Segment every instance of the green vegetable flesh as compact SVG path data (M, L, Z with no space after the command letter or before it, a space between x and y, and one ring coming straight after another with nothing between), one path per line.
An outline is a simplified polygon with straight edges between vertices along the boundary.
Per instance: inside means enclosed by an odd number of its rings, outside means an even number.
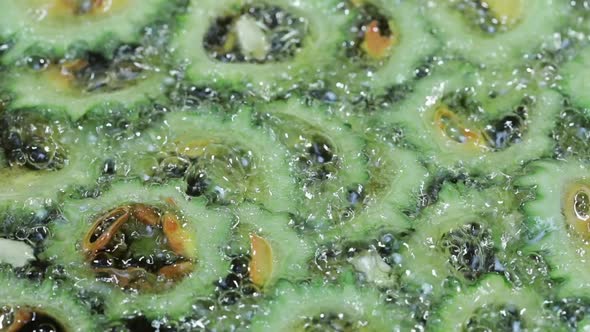
M303 331L362 332L385 331L583 331L590 325L590 256L590 186L589 7L586 1L544 0L34 0L0 2L0 325L0 332L87 331Z

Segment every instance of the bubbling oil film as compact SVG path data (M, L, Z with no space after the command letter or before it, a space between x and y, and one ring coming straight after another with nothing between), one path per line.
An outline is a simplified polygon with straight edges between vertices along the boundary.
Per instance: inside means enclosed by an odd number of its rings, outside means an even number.
M339 331L582 331L590 328L590 271L587 264L590 235L590 82L590 3L582 0L263 0L25 0L0 4L0 123L0 331Z

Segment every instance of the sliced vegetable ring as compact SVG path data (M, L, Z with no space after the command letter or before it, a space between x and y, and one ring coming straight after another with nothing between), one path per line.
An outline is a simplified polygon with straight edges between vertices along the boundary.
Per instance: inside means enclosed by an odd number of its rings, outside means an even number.
M261 3L250 1L225 0L221 1L207 0L196 3L189 7L189 12L184 19L182 30L177 35L173 43L179 59L187 62L187 72L189 80L197 84L227 87L242 91L244 87L264 96L269 96L292 89L302 82L312 82L311 77L316 77L331 61L330 54L336 54L342 24L346 21L346 16L336 12L336 2L332 1L295 2L284 0L272 0ZM326 16L330 16L330 22L325 21Z
M483 191L445 184L439 193L439 199L437 203L426 208L414 225L415 230L402 253L402 267L405 272L401 274L406 282L428 290L432 297L439 299L449 291L449 286L457 279L460 285L472 284L486 274L504 272L511 252L520 244L520 239L517 231L521 220L519 215L513 212L515 204L513 198L498 189Z
M366 160L363 154L363 139L351 130L349 125L336 121L327 114L326 109L315 106L306 106L296 101L278 102L258 107L254 115L254 121L263 128L276 142L285 146L289 153L290 164L296 175L300 191L299 214L312 229L318 227L329 227L347 218L349 209L354 202L349 202L349 192L367 181Z
M120 153L114 160L120 164L129 163L128 167L120 167L126 178L136 176L148 182L166 182L175 178L182 178L184 182L183 189L186 194L192 197L205 197L210 204L225 205L238 205L247 200L260 204L272 211L279 212L294 211L294 203L292 198L296 188L289 169L286 151L277 146L269 137L251 127L251 112L244 110L233 116L214 114L208 109L198 109L193 112L179 112L165 115L162 123L144 132L139 139L123 142L123 150L128 153Z
M521 331L544 330L551 326L549 322L555 319L544 308L544 300L540 297L533 290L524 288L515 288L507 283L501 276L489 276L463 292L447 299L438 309L438 313L428 322L429 330L434 331Z
M173 2L158 0L109 0L105 1L89 0L80 1L68 0L25 0L4 3L3 9L5 18L0 24L0 35L14 39L15 45L6 56L9 62L21 56L30 48L46 48L63 55L67 48L76 43L84 42L92 49L99 49L115 40L121 42L138 42L141 28L157 18L163 10Z
M122 46L117 50L113 59L108 59L97 53L88 52L74 59L61 59L39 58L33 57L31 61L40 62L34 65L26 64L16 66L8 75L9 84L7 89L12 98L9 108L38 107L50 107L64 110L73 120L77 120L93 108L113 104L120 104L130 108L142 102L154 100L161 98L163 94L165 76L160 67L141 55L141 49L128 46Z
M225 264L220 251L229 238L231 215L220 210L206 209L203 202L188 202L185 196L176 187L147 187L132 182L113 185L110 191L99 198L67 202L64 207L65 220L53 227L54 236L44 254L55 263L63 266L68 276L77 281L83 289L107 292L106 315L110 320L138 312L149 315L181 316L189 307L194 296L212 291L215 280L225 272Z
M351 285L346 285L337 288L320 284L314 284L299 286L286 283L282 283L271 298L269 298L261 313L256 316L250 329L257 332L268 331L329 330L376 331L394 330L401 325L400 313L393 310L389 311L380 294L370 289L358 289Z
M15 278L5 271L0 271L0 280L3 286L0 290L0 329L7 331L56 331L73 332L98 331L96 323L85 308L81 307L74 299L74 294L70 294L62 289L58 289L57 285L51 282L34 283Z
M464 58L475 63L497 65L518 61L528 52L534 52L543 47L552 47L554 34L560 30L567 17L569 7L566 2L547 0L536 1L518 0L441 0L428 2L427 6L429 13L428 17L432 22L436 32L445 42L447 48L455 56Z
M347 47L346 53L353 66L358 65L361 71L354 70L347 74L353 81L357 81L361 86L370 87L373 94L380 93L382 89L390 85L400 84L414 77L416 68L425 63L427 59L438 47L437 41L431 33L428 24L421 18L422 12L419 4L406 1L360 0L362 1L350 1L351 13L357 16L356 25L349 29L355 39L346 43Z
M527 87L527 82L521 82L510 77L504 78L502 73L491 71L482 75L466 74L465 68L451 65L430 77L419 82L412 96L376 118L378 126L384 123L400 130L406 142L420 152L425 160L439 167L464 169L470 173L479 174L489 174L514 169L526 162L552 153L553 143L549 136L559 112L561 98L557 93L532 86Z
M588 268L584 262L588 254L588 222L590 189L590 170L587 165L576 161L541 161L530 164L527 168L527 174L518 180L518 186L533 188L536 197L524 205L530 239L529 247L530 251L540 252L551 266L551 276L561 282L558 289L561 296L590 296L588 289L590 282L587 272Z
M99 146L94 145L92 134L87 131L74 129L72 124L63 112L43 108L38 109L22 109L5 112L2 117L3 123L2 145L4 158L0 173L3 179L0 201L7 203L27 201L30 205L39 204L43 205L61 201L64 194L69 194L77 185L87 185L96 181L99 175L100 166L99 162L101 151Z
M347 196L349 206L341 223L331 231L324 233L321 237L334 238L361 239L385 228L391 231L400 232L408 231L411 227L410 219L403 213L412 213L417 210L419 203L419 190L426 185L429 173L423 165L418 160L416 153L381 142L369 140L364 151L368 159L367 172L372 175L368 181L356 187L356 190L349 190Z

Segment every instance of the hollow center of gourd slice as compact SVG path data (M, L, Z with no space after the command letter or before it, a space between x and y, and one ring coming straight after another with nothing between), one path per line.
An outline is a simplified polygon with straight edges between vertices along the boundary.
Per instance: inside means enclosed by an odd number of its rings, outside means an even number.
M441 102L434 106L433 125L436 131L447 140L458 143L466 149L480 153L486 151L498 151L506 149L515 144L521 142L528 126L527 121L529 110L529 100L523 100L515 107L513 111L494 119L486 120L484 124L481 117L487 111L478 103L472 101L466 96L460 93L446 95ZM478 116L470 116L474 113Z
M169 198L167 206L159 207L138 203L123 205L115 208L98 217L86 235L83 245L88 260L98 279L114 283L125 289L139 289L145 291L154 291L171 286L175 282L181 280L193 271L195 256L195 240L193 236L183 225L183 220L174 209L175 204Z
M307 33L307 24L306 20L293 14L278 6L262 5L244 6L238 11L217 17L210 26L203 40L203 45L211 57L223 62L252 62L256 63L275 62L293 58L303 45L303 41Z
M486 273L494 270L495 263L495 248L491 237L490 230L484 226L476 222L471 222L451 230L443 235L440 244L441 249L448 254L448 261L453 268L464 276L467 280L475 280Z
M239 144L213 138L197 138L179 137L165 148L166 152L160 163L160 172L169 177L184 177L187 185L186 194L193 197L205 196L210 202L222 204L241 202L254 184L251 178L255 176L257 167L253 152L239 146Z
M562 204L562 212L568 225L573 232L585 240L590 240L590 187L589 185L581 181L579 182L573 182L567 186L564 192Z
M112 61L100 54L90 53L83 58L59 62L60 63L51 63L40 69L41 76L38 78L48 87L60 92L67 93L71 95L86 93L96 93L120 90L136 83L144 72L143 64L141 59L135 59L131 54L117 55Z

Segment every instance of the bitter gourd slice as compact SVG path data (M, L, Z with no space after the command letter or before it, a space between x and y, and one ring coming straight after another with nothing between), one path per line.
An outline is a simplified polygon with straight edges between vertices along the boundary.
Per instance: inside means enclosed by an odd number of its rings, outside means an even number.
M341 82L345 83L349 89L370 88L370 94L379 94L388 86L403 83L413 78L416 73L416 69L426 62L428 56L432 55L439 46L438 42L431 33L429 24L422 19L424 12L418 3L402 1L363 0L359 1L351 0L346 10L350 11L354 18L348 28L349 37L345 44L346 61L336 64L345 67L338 70L346 74ZM358 83L356 87L351 86L351 82Z
M21 109L3 113L2 118L3 135L1 140L4 158L0 173L3 180L0 201L10 204L17 202L25 203L35 208L36 204L45 205L59 202L77 186L90 184L98 180L100 165L101 145L95 145L91 132L86 130L76 130L68 118L62 112L51 109Z
M588 189L588 183L590 175L587 165L574 160L552 161L547 160L533 163L526 167L526 175L518 180L518 186L533 188L534 198L524 204L524 209L527 219L527 230L530 238L528 246L529 251L538 252L543 255L551 267L551 277L559 281L558 292L562 297L573 296L588 296L587 286L590 282L585 272L587 268L583 262L587 254L587 231Z
M238 205L246 200L258 203L275 212L292 211L294 206L292 199L296 188L290 172L285 150L280 148L267 136L253 128L251 122L251 111L245 109L233 115L214 114L216 109L203 107L192 111L170 113L165 115L159 124L155 124L137 139L121 142L122 149L125 153L115 151L114 162L121 164L121 168L127 178L134 176L148 182L166 182L177 177L184 180L183 189L188 196L195 197L204 197L210 204L225 205Z
M165 74L160 66L141 54L143 48L123 45L113 52L113 58L109 59L97 52L85 52L72 59L46 58L42 56L30 57L34 64L25 63L17 66L9 72L6 82L10 82L6 87L11 98L10 108L49 107L63 110L75 121L95 107L112 104L121 104L128 108L132 108L141 102L157 100L163 96Z
M339 223L350 207L346 193L367 181L366 159L363 155L363 139L345 124L338 121L327 113L325 108L316 106L308 107L296 101L279 102L258 106L254 115L254 121L263 128L280 144L286 147L289 152L290 163L296 174L299 189L301 190L298 214L304 219L304 223L312 228L325 227Z
M478 284L465 289L464 291L449 298L438 308L436 313L428 323L428 330L433 331L519 331L548 330L562 330L562 327L553 325L554 318L544 307L544 300L534 290L525 288L516 288L501 277L493 275L481 280Z
M0 273L0 279L3 286L0 290L0 330L5 331L52 331L69 332L98 331L96 320L91 317L88 309L75 302L74 295L65 290L63 284L60 290L56 283L49 281L44 281L39 283L18 279L3 269Z
M274 0L262 2L226 0L222 1L208 0L189 5L188 14L182 18L181 30L176 34L172 46L180 60L186 61L188 78L191 82L208 86L213 85L242 91L246 88L266 98L292 89L302 82L311 82L331 61L330 55L336 54L341 33L339 28L347 21L346 16L338 13L335 1L294 2L283 0ZM330 17L330 22L325 21L325 17Z
M105 313L107 319L112 320L137 312L150 316L165 315L178 318L187 311L194 296L212 291L215 280L225 272L225 264L222 254L222 248L229 239L232 217L230 213L215 209L207 209L202 202L189 202L184 194L173 185L165 187L155 186L148 187L134 182L113 184L110 190L97 199L72 200L65 203L63 210L65 221L56 223L52 228L53 235L43 255L53 263L64 267L67 276L73 280L78 280L78 287L106 294Z
M286 283L282 283L262 309L262 313L257 315L252 323L251 330L256 332L267 331L339 331L343 330L360 331L381 331L399 328L404 325L399 314L394 311L388 311L381 295L375 291L367 288L358 289L351 285L345 285L341 287L325 286L318 284L314 284L299 286Z
M518 231L521 219L518 213L514 212L516 204L511 196L500 189L480 190L459 185L443 184L437 203L426 208L414 224L415 231L409 239L402 254L402 276L406 283L428 290L429 295L433 297L435 301L449 292L449 286L455 280L460 280L459 285L472 284L486 274L506 271L510 254L521 244Z
M407 216L416 212L420 203L420 188L424 188L428 181L429 172L419 161L416 153L402 148L396 147L372 137L368 139L365 149L365 153L368 162L367 169L369 176L368 181L347 192L347 200L349 205L339 225L321 235L323 241L338 239L355 239L359 241L385 229L397 233L406 232L412 228L411 220Z
M55 53L63 55L71 45L82 43L92 49L99 49L111 44L114 40L118 42L136 42L140 39L141 28L168 11L174 6L178 5L178 1L146 0L109 0L105 1L87 0L80 1L72 0L26 0L15 2L6 2L3 7L5 18L0 24L0 35L9 37L15 44L5 56L8 62L12 62L22 56L28 49L37 48L51 49Z
M419 151L424 159L437 167L463 169L472 174L493 174L497 172L513 170L526 162L552 153L553 143L550 137L554 122L559 113L561 98L556 92L522 82L509 75L494 71L475 74L469 67L450 65L418 83L413 94L401 103L390 107L391 109L376 117L378 124L387 124L398 129L406 142Z
M541 48L555 49L553 36L568 22L569 4L565 2L546 0L539 1L513 0L439 0L424 2L429 14L427 18L433 23L434 29L447 48L454 56L485 65L502 65L506 63L517 63L527 55L533 54Z

